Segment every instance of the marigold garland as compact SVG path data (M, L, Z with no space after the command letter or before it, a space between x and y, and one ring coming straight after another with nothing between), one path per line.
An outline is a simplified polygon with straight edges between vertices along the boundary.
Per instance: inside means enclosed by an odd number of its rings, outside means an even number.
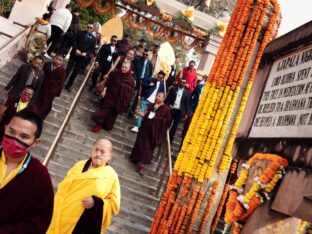
M182 178L179 182L171 177L168 183L165 194L155 215L155 219L149 233L160 233L164 230L169 233L178 233L186 231L193 231L193 223L198 226L197 220L201 220L202 227L207 227L206 220L197 214L197 208L206 203L201 201L200 193L206 190L207 184L219 183L218 190L223 188L224 184L216 180L207 182L211 177L212 173L228 171L232 161L231 154L232 148L241 117L264 49L267 44L274 36L274 28L279 11L277 0L238 0L219 50L204 89L192 121L174 166L174 174L176 178ZM256 50L260 32L266 23L268 23L257 54L249 76L245 78L252 54ZM256 196L252 198L253 192L246 199L251 207L255 207L262 201ZM216 201L215 197L212 193L208 196L204 196L202 200L207 199L211 205ZM233 202L232 206L238 215L242 211ZM173 200L168 201L168 191L175 194ZM188 215L188 205L194 208L193 215ZM275 179L268 182L268 189L274 186ZM205 214L211 213L211 207L205 207ZM194 190L194 184L198 184L200 188L199 192ZM172 210L181 214L178 218L177 214L169 215ZM196 193L196 199L189 199L193 197L191 193ZM234 123L229 121L236 114ZM247 85L242 86L244 80L247 79ZM261 181L267 181L266 177L262 177ZM264 19L268 13L268 22ZM273 5L273 13L271 8L270 4ZM195 223L193 218L196 213ZM237 112L235 106L239 107ZM169 216L172 220L168 221Z
M214 184L213 183L211 194L208 200L207 206L205 210L205 211L200 227L200 234L202 234L203 233L205 228L205 224L208 218L209 213L215 197L219 184L218 180L217 182L216 180Z
M298 234L301 234L302 233L305 228L306 230L306 226L307 227L309 223L307 221L301 220L300 226L299 227Z
M213 220L211 229L211 233L215 233L214 232L216 229L222 212L227 199L228 193L230 188L230 184L232 180L235 175L238 163L238 161L237 160L233 160L228 177L227 182L224 187L222 196L216 213Z
M257 208L266 200L270 200L269 193L273 190L277 183L282 177L284 173L284 168L288 166L288 160L281 157L277 155L271 154L266 154L257 153L253 157L249 159L247 163L243 164L242 167L239 178L236 181L234 185L230 187L230 194L226 206L225 223L230 224L239 221L243 221L251 215L254 211ZM256 160L262 160L271 162L269 166L264 170L263 174L259 177L254 177L254 182L249 190L246 194L243 194L244 190L248 177L250 168L253 166ZM237 231L239 229L236 227Z

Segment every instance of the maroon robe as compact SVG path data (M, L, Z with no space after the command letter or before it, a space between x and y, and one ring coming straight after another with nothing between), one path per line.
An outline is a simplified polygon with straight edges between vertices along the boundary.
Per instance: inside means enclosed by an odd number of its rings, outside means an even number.
M130 73L123 73L119 70L115 70L110 74L106 84L107 88L105 97L101 101L100 107L90 118L97 124L101 124L102 128L108 131L112 130L118 114L122 114L123 111L129 106L132 96L134 88L134 79Z
M120 70L122 66L126 59L126 56L120 56L120 59L115 68L116 69ZM131 60L131 65L130 70L133 71L134 69L134 65L132 61Z
M44 120L51 110L52 109L52 105L54 98L60 96L60 95L62 91L66 76L66 71L63 65L54 69L53 64L52 62L46 62L44 65L43 69L45 77L44 76L43 84L35 101L35 105L37 106L37 113L39 117L43 120Z
M54 196L53 193L53 189L50 177L47 168L42 165L37 159L31 157L28 166L20 173L13 178L10 182L0 189L0 234L45 234L49 226L52 217Z
M130 157L133 162L140 162L144 164L150 163L153 157L153 153L156 146L160 146L164 142L166 138L166 130L170 127L171 119L171 110L166 104L162 105L155 111L155 115L153 119L148 118L150 112L154 110L154 105L156 104L152 104L148 106L147 113L144 118L141 126L137 135L136 141L134 146Z
M5 129L4 129L6 124L7 125L10 121L11 119L17 111L17 105L19 101L20 97L12 97L14 98L10 98L6 101L5 105L7 108L3 117L1 121L0 122L0 144L2 144L2 138L4 134ZM33 105L32 101L30 101L28 106L24 109L34 112L36 112L37 108Z

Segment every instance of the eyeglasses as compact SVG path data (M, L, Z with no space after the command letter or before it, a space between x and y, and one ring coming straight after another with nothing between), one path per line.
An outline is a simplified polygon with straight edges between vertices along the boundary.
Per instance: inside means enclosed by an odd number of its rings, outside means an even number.
M111 39L111 42L117 42L117 40L113 39Z
M143 56L148 56L148 54L147 53L143 53Z
M89 26L86 27L89 29L93 29L93 27Z

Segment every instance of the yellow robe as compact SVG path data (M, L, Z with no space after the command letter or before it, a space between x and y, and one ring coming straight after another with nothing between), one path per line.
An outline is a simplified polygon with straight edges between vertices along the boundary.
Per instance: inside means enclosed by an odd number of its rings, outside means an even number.
M97 168L92 168L88 171L82 173L83 168L87 160L83 160L76 163L69 171L67 175L59 185L58 190L55 196L53 216L50 226L47 233L50 234L71 234L84 210L82 203L82 199L89 196L95 196L101 198L104 202L102 226L101 233L104 233L110 223L112 215L116 215L119 213L120 203L120 187L117 173L116 173L112 167L108 166L104 166Z

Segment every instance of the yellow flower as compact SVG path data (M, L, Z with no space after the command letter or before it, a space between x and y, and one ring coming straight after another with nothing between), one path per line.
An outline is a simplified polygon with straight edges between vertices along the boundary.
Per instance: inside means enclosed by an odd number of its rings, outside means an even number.
M188 18L189 20L193 22L195 13L194 7L191 6L187 8L182 10L182 14Z
M154 0L146 0L146 4L149 6L153 4L154 2Z

